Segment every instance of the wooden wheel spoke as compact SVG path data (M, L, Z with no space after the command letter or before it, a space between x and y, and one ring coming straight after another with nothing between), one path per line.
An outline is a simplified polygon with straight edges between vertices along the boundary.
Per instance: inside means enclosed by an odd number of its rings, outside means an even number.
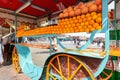
M51 63L49 64L56 70L59 75L61 75L61 77L65 79L65 77L61 74L63 73L59 73L61 72Z
M102 80L102 78L100 74L99 76L99 80Z
M48 73L49 76L54 80L56 80L56 78L52 75Z
M107 71L109 68L109 73L106 72L106 69L104 69L101 73L98 78L100 79L98 80L107 80L112 76L114 69L114 65L112 60L111 59L107 62L110 62L111 66L109 67L106 66L107 69L108 67Z
M61 74L62 72L62 70L61 69L59 57L57 55L57 61L60 72Z
M67 59L68 67L68 80L70 76L70 58L69 55Z
M77 68L72 74L70 78L70 80L72 80L72 79L78 71L82 66L81 63Z
M50 75L48 75L48 73L52 75L54 77L59 78L56 80L74 80L74 78L77 80L81 79L82 78L83 80L84 76L83 77L79 76L79 73L82 73L78 71L81 71L79 70L84 68L86 71L87 73L88 71L88 75L92 80L96 80L95 79L92 73L89 69L84 63L74 56L73 55L63 54L58 54L54 56L53 56L50 60L48 64L47 70L46 73L46 80L49 80Z
M105 71L102 72L106 77L109 76Z

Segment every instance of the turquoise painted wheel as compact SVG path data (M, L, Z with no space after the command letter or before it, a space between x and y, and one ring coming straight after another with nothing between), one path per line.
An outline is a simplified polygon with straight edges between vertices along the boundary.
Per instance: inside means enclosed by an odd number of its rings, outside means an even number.
M14 70L18 73L21 73L21 69L19 61L19 57L16 49L15 46L12 52L12 62Z
M71 55L65 54L58 54L56 55L52 58L50 60L47 67L46 76L46 80L58 80L56 79L65 80L78 80L83 79L89 77L93 80L95 80L95 79L92 72L91 71L88 67L89 66L87 66L77 58Z

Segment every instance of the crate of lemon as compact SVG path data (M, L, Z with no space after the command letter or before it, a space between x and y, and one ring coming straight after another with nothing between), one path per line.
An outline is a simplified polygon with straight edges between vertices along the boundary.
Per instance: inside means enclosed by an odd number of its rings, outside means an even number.
M57 25L47 26L43 28L38 28L31 30L26 30L26 31L24 30L20 31L19 29L17 32L17 37L26 36L38 35L43 34L56 34L69 33L84 32L91 32L95 30L100 30L102 27L102 7L98 7L101 6L102 3L96 2L96 0L94 1L88 2L87 4L80 2L77 6L73 7L70 6L64 10L63 11L61 14L60 12L58 24Z

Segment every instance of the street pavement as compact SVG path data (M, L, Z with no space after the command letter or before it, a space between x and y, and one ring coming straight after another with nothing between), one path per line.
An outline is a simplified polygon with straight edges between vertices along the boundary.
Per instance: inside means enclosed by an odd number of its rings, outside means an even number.
M19 74L15 72L12 65L7 65L9 66L4 66L0 68L0 80L32 80L30 79L25 75L22 73Z
M28 78L25 74L21 73L19 74L14 71L16 70L14 70L12 65L7 65L9 66L4 66L0 68L0 80L32 80ZM30 48L30 50L32 58L34 64L40 67L43 67L46 60L50 55L50 50L48 49L42 49L34 48ZM62 42L62 45L63 43L65 47L70 48L75 48L76 46L72 43L74 42L69 42L65 43L67 42ZM58 51L62 52L63 50L59 45L58 47Z

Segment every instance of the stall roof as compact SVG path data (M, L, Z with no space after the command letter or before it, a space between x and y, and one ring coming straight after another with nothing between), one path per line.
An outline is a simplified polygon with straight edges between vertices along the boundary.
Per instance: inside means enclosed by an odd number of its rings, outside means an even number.
M82 1L87 1L85 0L0 0L0 8L7 9L8 10L15 11L25 4L26 2L31 1L31 4L25 8L19 13L21 13L29 15L36 17L37 17L50 13L48 12L53 12L51 13L56 12L62 10L62 9L67 7L71 5L75 5L77 2Z
M37 19L41 17L41 16L44 17L44 15L48 15L48 14L50 15L51 13L58 12L69 6L75 5L77 3L81 1L88 1L86 0L0 0L0 12L9 14L13 14L13 16L15 12L16 14L17 12L18 16L28 17L27 18ZM6 23L5 22L4 17L1 18L0 16L0 25L6 28L9 28L9 25ZM2 28L0 28L0 31L4 32ZM27 5L26 7L24 6ZM21 7L21 11L20 9Z
M76 4L81 1L84 1L85 2L89 0L0 0L0 11L1 11L5 12L1 9L5 9L6 12L6 9L8 14L10 12L11 14L10 10L11 12L12 10L12 14L22 6L29 1L31 2L30 5L29 5L21 11L19 12L26 15L25 16L29 15L28 16L28 17L37 18L44 15L51 13L52 13L63 10L63 9L68 7L69 6L75 5ZM108 3L112 1L114 0L108 0ZM118 3L119 0L117 0Z

